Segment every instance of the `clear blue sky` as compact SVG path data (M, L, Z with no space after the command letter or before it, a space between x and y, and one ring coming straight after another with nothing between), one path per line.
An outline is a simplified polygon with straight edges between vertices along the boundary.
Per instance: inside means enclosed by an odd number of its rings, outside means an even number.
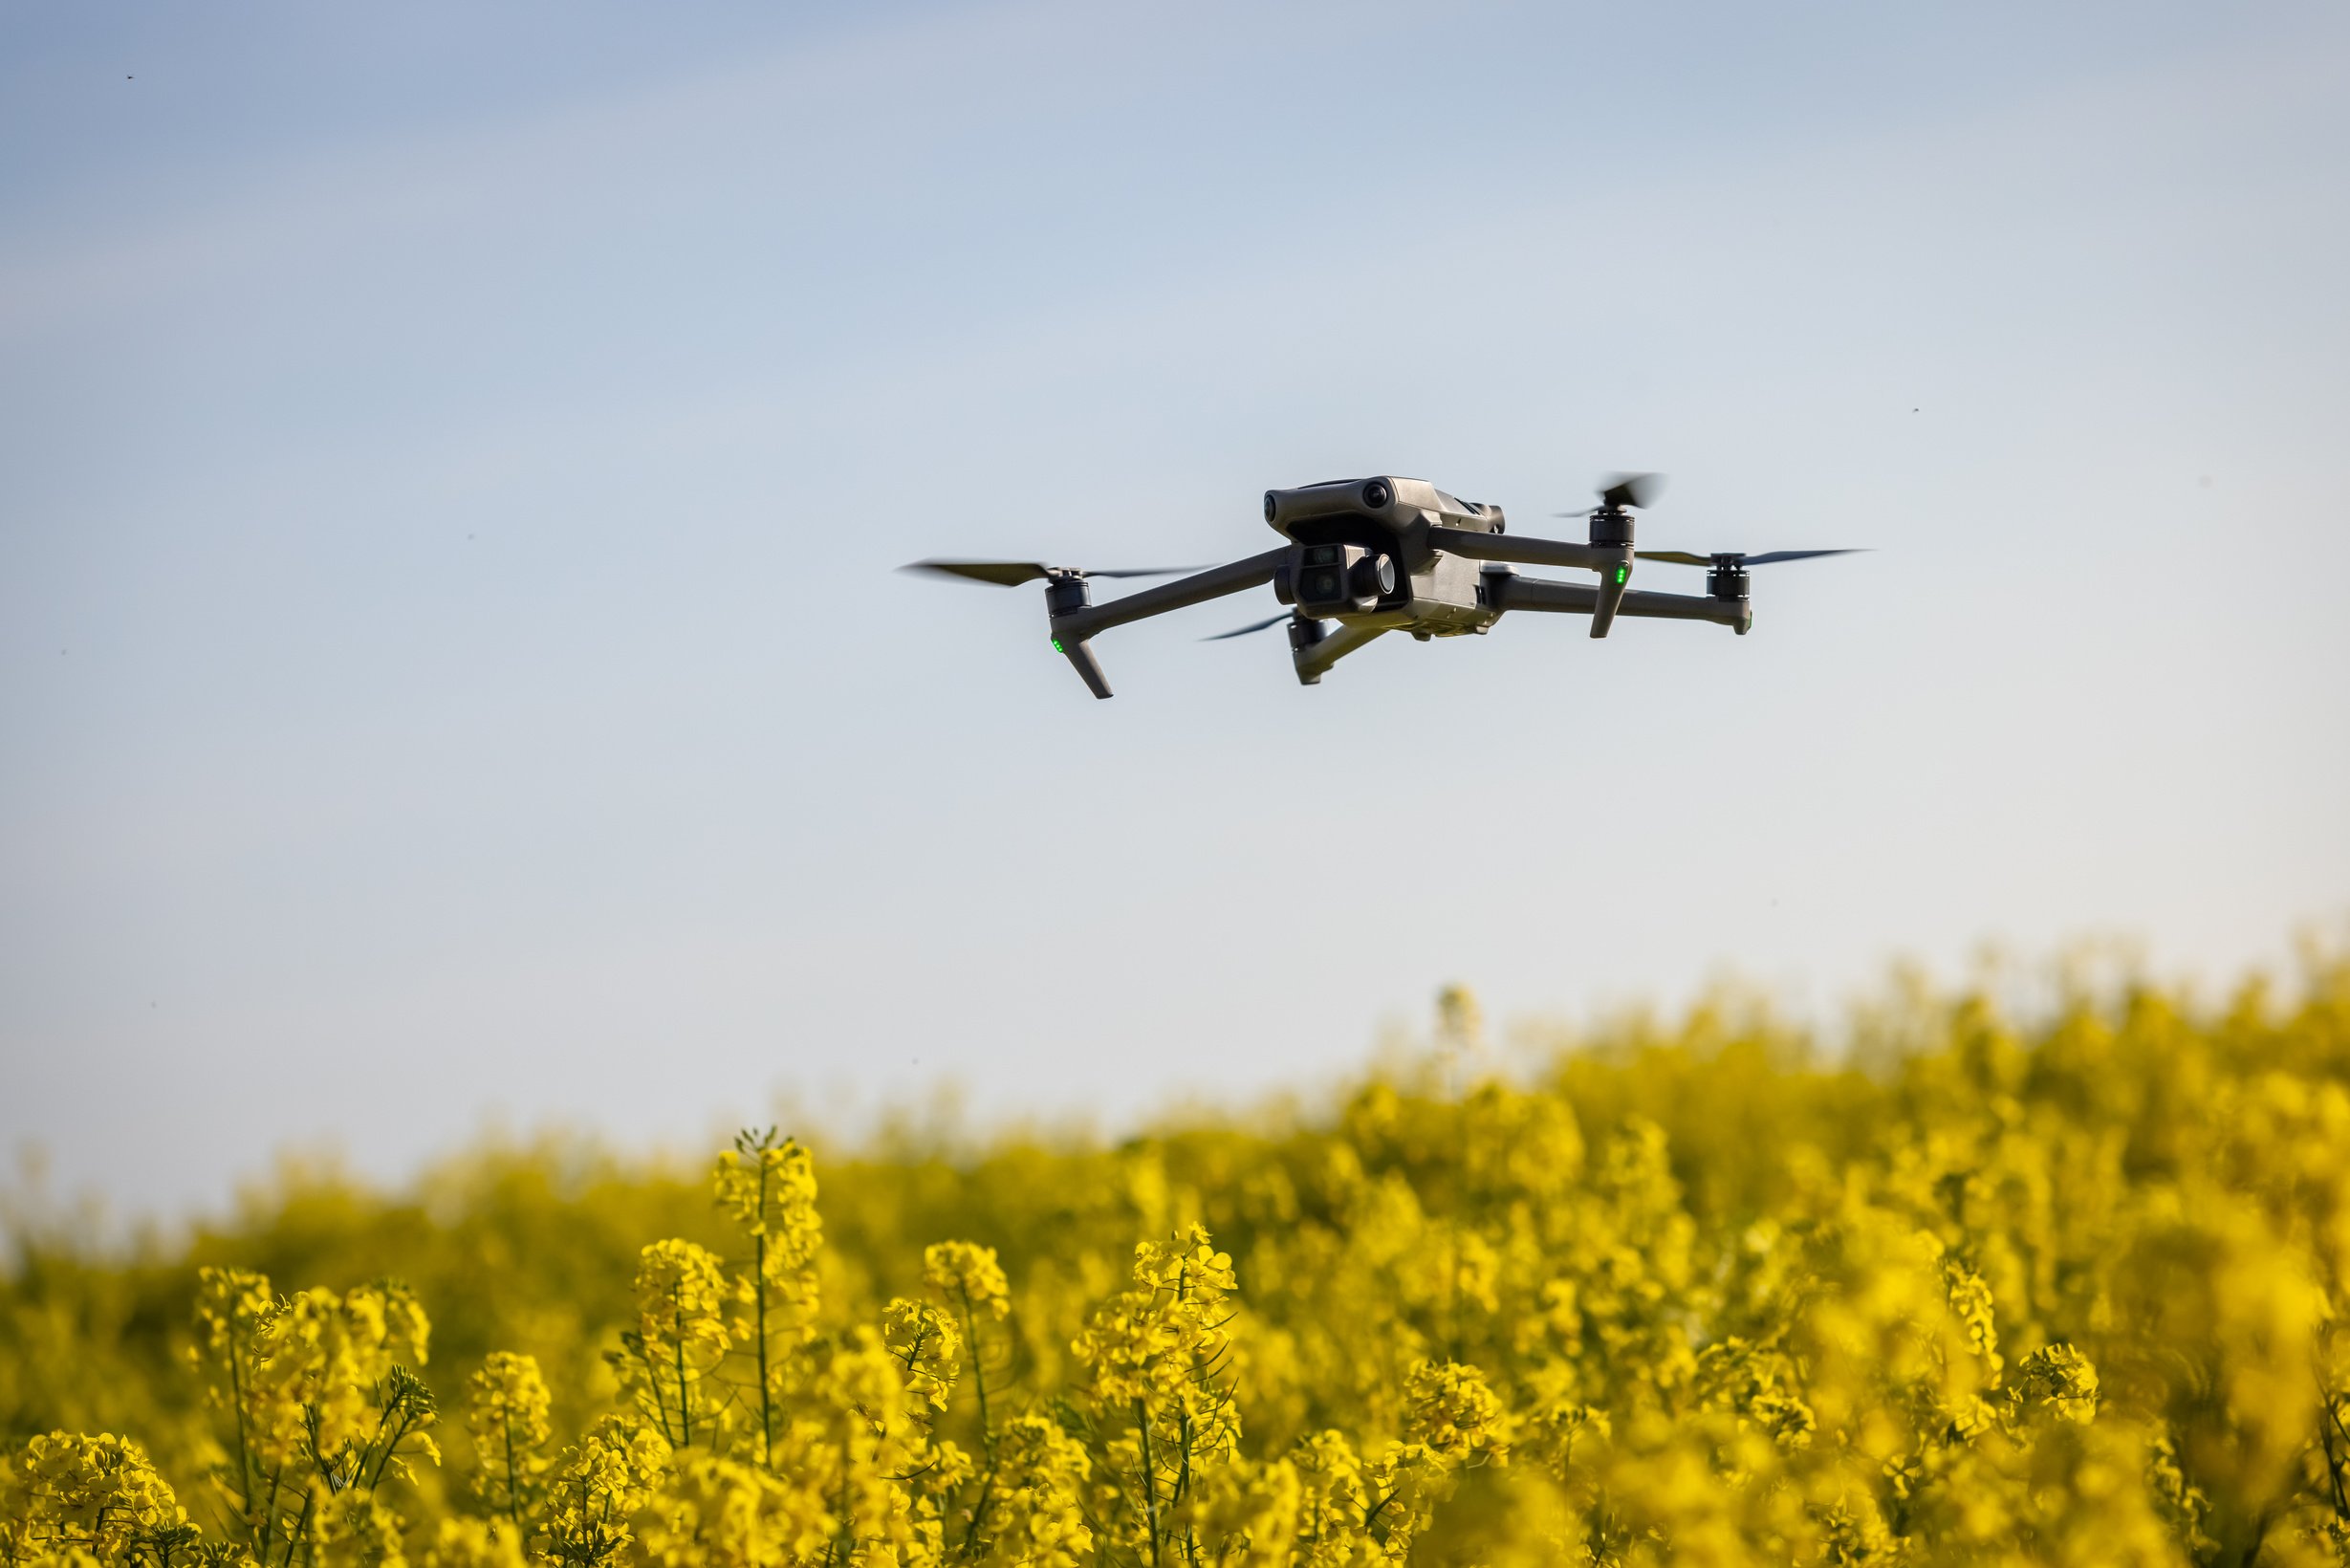
M990 1111L1137 1110L1175 1087L1229 1096L1329 1074L1453 978L1520 1017L1687 996L1727 968L1825 1013L1904 955L1954 974L1976 944L2129 934L2163 967L2223 977L2350 909L2350 15L2337 5L652 6L11 5L0 34L0 1147L45 1143L58 1183L164 1209L215 1202L281 1145L333 1143L391 1174L497 1117L687 1138L788 1088L905 1100L958 1079ZM1520 532L1620 467L1672 474L1643 542L1696 549L1868 545L1874 554L1758 573L1755 631L1519 618L1462 644L1380 643L1304 691L1278 639L1194 641L1277 608L1261 593L1104 637L1117 700L1095 704L1046 644L1038 595L919 581L889 568L928 553L1153 564L1259 552L1265 487L1385 470L1508 507Z

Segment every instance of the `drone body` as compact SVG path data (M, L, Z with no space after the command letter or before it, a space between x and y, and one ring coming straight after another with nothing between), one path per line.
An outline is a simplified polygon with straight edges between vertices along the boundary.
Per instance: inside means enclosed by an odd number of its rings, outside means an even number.
M1289 613L1222 636L1237 636L1287 621L1296 677L1313 686L1342 657L1389 631L1405 631L1418 640L1485 633L1509 610L1590 615L1593 638L1606 637L1617 616L1708 621L1745 634L1752 621L1746 566L1842 551L1780 552L1758 556L1635 551L1632 511L1647 504L1657 484L1654 475L1626 475L1611 480L1591 511L1585 543L1509 536L1500 507L1462 501L1422 480L1382 475L1265 492L1264 520L1288 542L1279 548L1098 605L1091 603L1091 577L1167 575L1159 571L1093 572L1040 563L932 559L910 567L1004 585L1043 579L1053 642L1099 699L1112 694L1090 640L1110 627L1268 584ZM1706 595L1694 596L1631 590L1627 584L1635 557L1710 566ZM1512 570L1518 563L1588 570L1599 575L1596 586L1525 577Z

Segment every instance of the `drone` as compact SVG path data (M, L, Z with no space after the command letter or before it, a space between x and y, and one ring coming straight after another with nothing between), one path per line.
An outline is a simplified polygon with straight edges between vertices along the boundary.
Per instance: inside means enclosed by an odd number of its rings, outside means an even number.
M1095 635L1117 626L1269 584L1287 611L1204 641L1218 641L1286 625L1297 680L1313 686L1344 656L1395 630L1420 641L1486 633L1509 611L1588 615L1592 638L1606 638L1619 616L1711 621L1745 635L1752 623L1748 569L1773 563L1853 553L1842 549L1709 554L1634 549L1634 512L1649 507L1663 480L1656 474L1618 474L1602 483L1597 507L1556 516L1587 518L1586 542L1510 536L1501 507L1461 500L1423 480L1384 475L1266 491L1263 518L1287 542L1263 554L1216 567L1091 570L1026 561L930 558L903 568L1003 586L1043 580L1053 649L1065 656L1097 699L1114 694L1091 644ZM1703 596L1634 590L1627 585L1635 559L1708 568ZM1181 575L1180 579L1097 604L1091 601L1091 580ZM1512 569L1522 564L1595 572L1596 585L1526 577Z

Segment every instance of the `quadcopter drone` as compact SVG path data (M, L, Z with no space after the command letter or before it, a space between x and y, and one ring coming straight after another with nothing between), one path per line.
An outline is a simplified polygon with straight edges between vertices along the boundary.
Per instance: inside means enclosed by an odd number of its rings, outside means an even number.
M1286 621L1297 679L1312 686L1340 659L1391 630L1422 640L1486 633L1504 613L1516 610L1589 615L1592 638L1605 638L1618 615L1713 621L1744 635L1752 623L1747 569L1763 564L1852 553L1845 550L1777 551L1759 555L1635 550L1633 511L1649 506L1662 480L1653 474L1616 475L1599 491L1599 507L1559 515L1588 518L1587 543L1508 536L1501 507L1462 501L1424 481L1388 475L1266 491L1264 518L1287 544L1221 567L1087 571L1034 562L928 558L904 568L1006 586L1044 580L1053 648L1066 657L1097 699L1113 695L1090 639L1108 628L1267 584L1289 611L1208 641L1256 633ZM1627 584L1635 558L1708 567L1707 593L1697 596L1633 590ZM1174 575L1191 575L1098 605L1091 603L1090 579ZM1599 574L1597 586L1520 576L1514 563L1585 570Z

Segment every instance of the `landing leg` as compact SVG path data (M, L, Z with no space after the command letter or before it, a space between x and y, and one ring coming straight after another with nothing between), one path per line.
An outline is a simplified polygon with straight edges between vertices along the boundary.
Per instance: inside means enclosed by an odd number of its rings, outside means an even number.
M1057 638L1054 642L1055 648L1063 653L1097 699L1106 699L1113 695L1102 667L1086 640L1069 640Z
M1340 624L1335 631L1323 632L1323 622L1308 620L1293 621L1291 630L1294 662L1299 683L1308 686L1318 684L1321 676L1343 657L1382 635L1387 628Z

